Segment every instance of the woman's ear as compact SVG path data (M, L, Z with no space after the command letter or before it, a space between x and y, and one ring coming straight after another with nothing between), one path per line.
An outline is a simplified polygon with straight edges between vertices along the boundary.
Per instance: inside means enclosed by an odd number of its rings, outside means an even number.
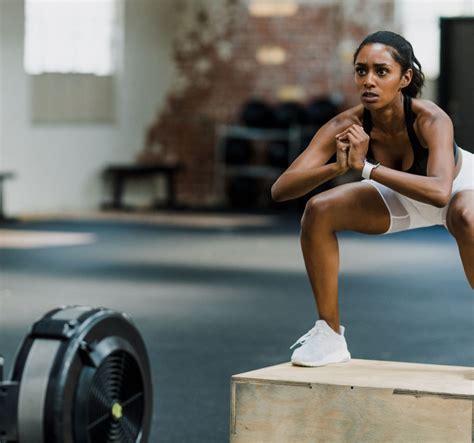
M410 67L402 76L401 78L401 82L400 86L402 89L408 86L410 83L412 79L413 75L413 71Z

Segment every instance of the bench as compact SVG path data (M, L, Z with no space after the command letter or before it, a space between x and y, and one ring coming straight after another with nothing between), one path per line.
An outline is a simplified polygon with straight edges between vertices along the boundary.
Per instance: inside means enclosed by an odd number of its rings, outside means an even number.
M15 177L15 173L8 171L0 171L0 221L5 221L9 220L9 218L5 216L3 205L4 200L3 193L3 184L5 180L10 179Z
M166 181L167 195L165 202L161 204L155 202L154 206L155 208L163 206L171 208L176 206L176 199L174 182L176 173L180 170L180 166L176 164L148 165L132 164L114 164L106 167L103 172L104 177L111 180L112 184L112 201L103 205L104 208L111 209L126 209L123 203L123 198L126 182L134 179L147 177L164 176Z
M472 442L473 432L474 368L467 367L353 359L349 362L314 368L295 367L287 363L232 376L231 384L230 443L278 442L405 442Z

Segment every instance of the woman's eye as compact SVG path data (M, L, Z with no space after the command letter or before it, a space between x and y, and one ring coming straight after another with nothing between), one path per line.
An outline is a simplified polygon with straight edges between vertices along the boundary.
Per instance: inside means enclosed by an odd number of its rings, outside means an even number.
M363 75L365 74L365 70L361 68L356 68L355 71L358 75Z
M387 74L388 71L385 69L379 69L377 72L377 74L382 76L386 74Z

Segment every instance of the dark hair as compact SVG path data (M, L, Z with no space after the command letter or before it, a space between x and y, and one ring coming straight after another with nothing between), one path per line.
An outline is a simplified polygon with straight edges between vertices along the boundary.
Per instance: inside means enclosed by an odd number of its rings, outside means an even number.
M402 73L405 73L408 69L412 69L413 73L412 79L409 85L402 89L403 93L411 97L415 97L419 96L424 85L425 76L422 71L421 65L415 56L412 45L402 36L393 32L387 31L378 31L367 36L362 42L354 53L353 61L354 65L358 54L363 47L369 44L378 43L386 45L392 48L391 54L394 59L402 67Z

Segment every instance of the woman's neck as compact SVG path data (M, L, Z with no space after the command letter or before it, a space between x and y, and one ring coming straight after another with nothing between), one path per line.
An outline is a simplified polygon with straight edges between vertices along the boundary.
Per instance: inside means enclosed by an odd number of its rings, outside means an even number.
M387 134L396 134L405 128L404 103L405 97L400 93L392 102L385 107L371 113L373 127Z

